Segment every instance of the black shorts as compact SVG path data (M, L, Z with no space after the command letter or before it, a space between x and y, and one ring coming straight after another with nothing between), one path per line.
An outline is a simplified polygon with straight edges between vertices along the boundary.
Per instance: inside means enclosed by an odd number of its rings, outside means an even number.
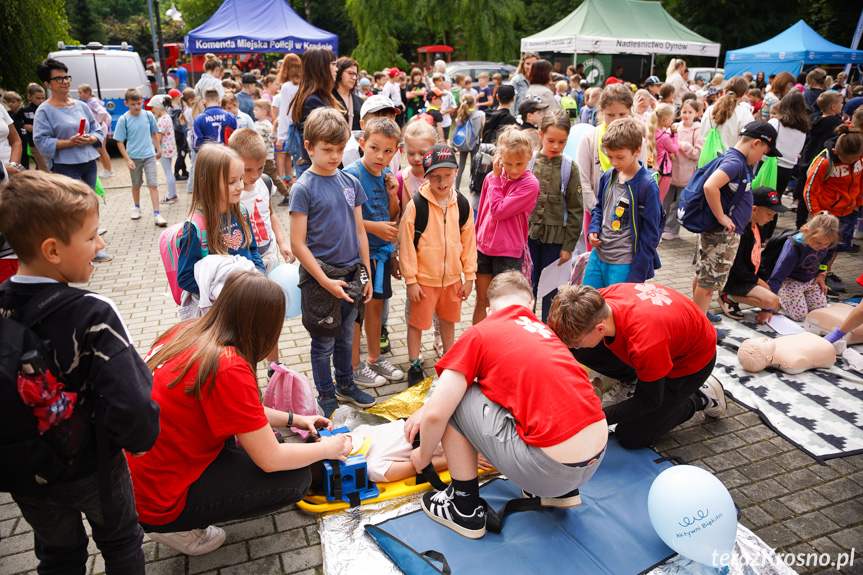
M754 288L758 286L757 282L754 283L737 280L730 276L722 292L731 296L746 297Z
M373 299L384 300L389 299L392 295L391 274L392 262L391 258L387 258L383 265L383 281L380 293L376 291L373 294ZM370 261L371 268L370 273L370 280L374 286L375 277L377 269L378 260L372 259Z
M492 256L486 255L477 250L477 274L490 275L495 276L506 271L513 270L521 272L522 268L523 255L520 257Z

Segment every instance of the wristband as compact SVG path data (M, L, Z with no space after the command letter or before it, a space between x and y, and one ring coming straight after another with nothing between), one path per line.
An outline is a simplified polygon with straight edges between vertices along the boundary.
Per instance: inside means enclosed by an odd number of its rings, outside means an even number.
M288 427L292 426L294 415L292 411L288 411L288 420L287 427Z
M773 314L774 313L773 309L765 309L763 308L762 307L761 312Z

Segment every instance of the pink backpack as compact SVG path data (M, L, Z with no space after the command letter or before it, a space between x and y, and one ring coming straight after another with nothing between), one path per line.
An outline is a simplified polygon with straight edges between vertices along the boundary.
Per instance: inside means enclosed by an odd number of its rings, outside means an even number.
M179 245L185 222L180 222L164 230L160 236L159 243L159 250L167 277L171 293L176 304L180 306L182 290L177 283L177 273L179 257ZM194 228L201 241L201 258L208 256L207 237L203 216L197 209L187 220Z
M306 376L279 363L269 365L274 371L265 391L263 402L263 406L282 411L291 411L296 414L303 415L317 415L317 407L313 385ZM301 436L305 437L309 431L300 431Z

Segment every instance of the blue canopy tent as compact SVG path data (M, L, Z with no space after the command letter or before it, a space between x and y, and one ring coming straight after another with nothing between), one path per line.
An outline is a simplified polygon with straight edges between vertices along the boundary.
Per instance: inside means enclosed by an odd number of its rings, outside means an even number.
M196 54L209 52L222 53L302 53L311 48L318 47L328 48L337 54L338 44L337 35L322 30L305 21L283 0L225 0L209 20L189 33L184 40L185 53Z
M863 51L850 49L827 41L801 20L782 33L764 42L748 47L727 52L725 60L725 77L728 78L748 71L754 74L762 70L766 76L783 72L788 72L795 76L800 73L804 65L863 63Z

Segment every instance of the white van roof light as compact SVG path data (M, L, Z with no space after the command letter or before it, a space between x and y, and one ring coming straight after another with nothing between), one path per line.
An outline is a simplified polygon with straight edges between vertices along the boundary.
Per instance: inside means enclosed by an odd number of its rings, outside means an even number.
M98 42L94 41L87 44L87 49L96 50L102 49L103 45Z
M63 41L59 41L57 42L58 50L65 50L66 48L66 46L64 42Z

